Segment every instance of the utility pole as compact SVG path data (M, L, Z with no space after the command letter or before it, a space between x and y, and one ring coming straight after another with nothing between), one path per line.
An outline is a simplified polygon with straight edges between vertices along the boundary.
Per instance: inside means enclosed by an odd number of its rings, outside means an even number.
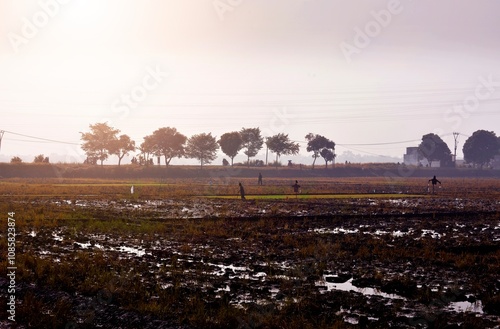
M6 131L0 130L0 151L1 149L1 144L3 136L5 132Z
M454 164L456 167L456 154L458 143L458 138L460 133L458 132L453 132L454 140Z
M266 137L266 143L265 141L266 147L266 160L265 164L267 168L268 162L268 137Z

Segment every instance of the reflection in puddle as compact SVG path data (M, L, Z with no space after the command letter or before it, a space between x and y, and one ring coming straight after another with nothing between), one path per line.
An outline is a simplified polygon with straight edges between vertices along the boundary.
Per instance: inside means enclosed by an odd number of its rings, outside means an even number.
M482 303L479 299L478 301L472 303L467 301L457 302L450 303L449 308L450 309L460 313L465 312L469 312L474 313L483 314L483 307Z
M429 236L434 239L439 239L443 236L437 232L433 230L430 230L422 229L422 237ZM443 235L445 235L444 232Z
M57 233L53 233L52 235L54 240L59 241L63 241L63 237L59 236ZM35 235L36 237L36 234Z
M327 289L326 291L338 290L347 292L352 291L360 293L366 296L378 296L390 299L401 299L405 300L405 298L401 296L394 294L390 294L384 293L376 289L372 288L363 288L357 287L352 284L353 278L350 279L344 283L333 283L327 282L327 276L323 276L323 280L316 282L316 286L326 287Z
M226 273L235 274L236 276L237 272L245 272L250 270L246 267L242 267L231 265L227 266L225 265L208 263L206 264L208 265L220 268L212 273L212 274L218 276L222 276L226 274Z
M352 230L341 228L328 229L326 228L319 228L312 230L314 233L323 234L354 234L359 233L359 230L357 229Z
M129 253L130 254L134 254L139 257L141 257L145 255L146 254L145 250L143 250L136 248L122 246L115 250L117 250L121 252Z

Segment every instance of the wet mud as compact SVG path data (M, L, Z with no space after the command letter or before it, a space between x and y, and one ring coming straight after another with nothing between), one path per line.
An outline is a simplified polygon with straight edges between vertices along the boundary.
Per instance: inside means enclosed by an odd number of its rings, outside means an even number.
M25 226L18 236L19 269L18 298L23 302L19 306L19 327L104 328L320 328L500 328L500 200L466 199L438 197L402 198L250 201L191 198L172 200L122 200L112 201L52 199L32 201L45 206L55 207L66 213L82 213L81 218L66 223L62 220L53 225ZM0 279L0 291L6 291L7 281L3 275ZM40 322L33 322L32 315L40 313Z

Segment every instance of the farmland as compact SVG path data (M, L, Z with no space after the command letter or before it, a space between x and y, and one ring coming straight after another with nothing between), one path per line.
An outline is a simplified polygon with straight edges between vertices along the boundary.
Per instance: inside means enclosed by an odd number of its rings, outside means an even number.
M434 195L425 178L343 177L299 177L300 195L292 194L293 178L265 176L264 185L259 187L253 178L215 177L146 179L58 178L11 178L0 181L1 214L16 213L16 323L7 321L6 306L1 311L1 327L42 328L398 328L499 328L500 315L500 180L496 178L445 178ZM1 257L0 296L2 306L7 304L7 259ZM7 225L2 225L0 241L3 255L7 250ZM247 201L239 200L239 181L245 186Z

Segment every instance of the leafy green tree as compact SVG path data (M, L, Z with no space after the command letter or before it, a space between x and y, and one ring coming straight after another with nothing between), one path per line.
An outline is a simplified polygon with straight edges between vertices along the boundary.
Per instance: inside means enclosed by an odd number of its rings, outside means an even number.
M155 155L164 157L166 166L168 166L173 158L177 157L178 158L184 156L185 148L187 137L179 132L178 132L176 128L168 127L165 127L155 130L151 136L150 134L151 139L150 142L152 150Z
M92 132L81 133L81 140L83 141L82 148L86 153L88 158L92 158L96 159L101 162L101 166L103 165L103 161L107 159L113 147L113 143L117 138L116 136L120 131L111 127L106 123L98 123L89 126Z
M312 168L314 169L316 159L321 156L326 160L326 164L331 161L335 158L335 143L323 136L316 134L308 133L305 137L308 142L306 150L309 152L313 152L312 156L314 160L313 161Z
M482 168L486 164L487 164L493 159L495 155L499 154L500 150L499 140L494 132L482 130L478 130L469 137L464 144L463 149L464 158L466 162L470 163L474 163Z
M299 144L294 142L290 140L287 134L279 133L276 135L272 136L267 139L266 143L270 151L276 154L276 159L275 163L277 164L281 155L293 155L298 154L300 148Z
M202 133L200 134L194 135L188 139L186 148L185 152L187 158L192 158L200 160L201 170L204 164L208 164L215 160L217 156L217 150L220 148L215 138L209 133Z
M422 137L422 141L418 147L418 151L421 156L426 159L430 163L433 161L440 161L441 167L449 167L453 166L452 156L449 148L445 142L441 138L441 137L433 133L429 133Z
M121 136L117 139L113 140L110 142L110 154L116 155L119 159L118 164L120 167L121 161L125 155L127 155L131 152L135 151L136 147L135 146L135 141L131 140L131 138L127 135L119 135Z
M233 165L234 158L243 147L243 141L239 132L230 132L228 133L224 133L220 138L218 142L220 146L223 153L230 157L231 161L231 167Z
M262 147L264 142L263 138L261 134L260 128L242 128L240 133L242 140L242 148L245 150L244 153L247 157L247 165L249 166L250 162L250 158L256 156Z

